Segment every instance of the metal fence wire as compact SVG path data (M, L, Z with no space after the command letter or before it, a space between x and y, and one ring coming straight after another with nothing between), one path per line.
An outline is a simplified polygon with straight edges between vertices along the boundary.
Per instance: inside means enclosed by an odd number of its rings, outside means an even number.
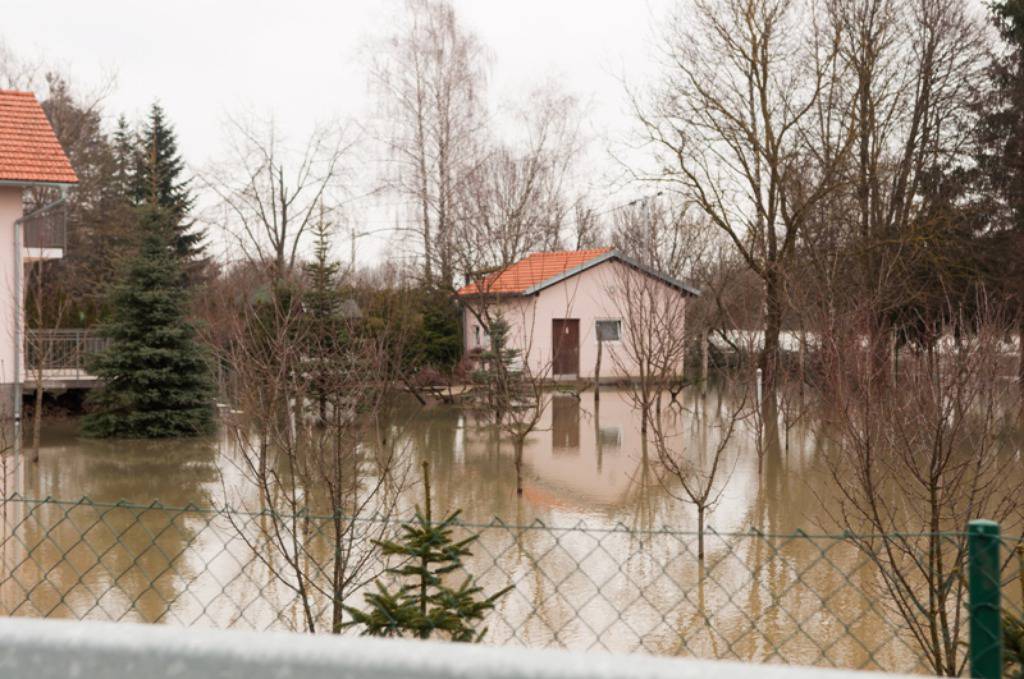
M622 526L550 526L540 522L519 526L495 520L484 524L458 524L458 535L480 534L462 568L488 592L514 586L487 617L486 643L630 651L749 661L934 673L934 663L914 630L929 628L927 575L907 566L897 579L909 590L920 587L917 608L902 606L893 588L892 563L871 552L870 544L884 545L886 536L706 532L704 562L697 559L697 534L666 529L645 532ZM388 566L372 540L397 535L401 521L308 515L288 516L224 509L14 497L2 501L3 536L0 542L0 614L238 628L331 631L334 599L362 608L364 591ZM974 649L966 650L976 622L992 623L972 609L972 602L994 610L1002 628L983 627L990 647L999 647L1003 676L1015 676L1021 667L1012 647L1013 625L1021 620L1023 538L998 536L987 542L989 569L975 573L975 545L966 533L898 535L901 548L917 544L925 557L940 552L957 561L943 587L964 589L958 605L943 609L959 671L965 674L974 666ZM333 569L342 550L346 556L340 588ZM336 529L343 523L347 537L339 544Z

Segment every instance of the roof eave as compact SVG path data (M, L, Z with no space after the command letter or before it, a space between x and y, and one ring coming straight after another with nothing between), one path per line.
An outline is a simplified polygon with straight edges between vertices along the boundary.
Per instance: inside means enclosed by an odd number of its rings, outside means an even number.
M511 298L525 296L524 292L505 291L497 292L488 292L473 292L463 293L457 292L452 296L457 300L473 300L486 297L499 299L504 298Z
M0 179L0 186L15 186L27 188L66 188L74 186L78 183L78 180L72 181L56 181L17 179Z
M612 259L616 259L679 290L682 294L697 297L701 294L699 290L673 278L659 273L649 267L630 257L623 255L615 249L605 253L532 286L523 291L524 296L537 294L544 289Z

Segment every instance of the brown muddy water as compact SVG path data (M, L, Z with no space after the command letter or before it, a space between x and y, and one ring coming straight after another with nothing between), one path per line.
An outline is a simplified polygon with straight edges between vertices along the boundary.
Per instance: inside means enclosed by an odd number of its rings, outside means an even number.
M582 520L592 527L624 526L641 530L669 527L679 530L696 529L693 507L677 499L659 479L655 448L643 445L637 412L627 392L604 389L596 406L592 395L554 396L541 422L524 447L524 497L516 498L513 447L490 427L458 407L439 405L422 407L412 400L395 412L391 429L401 454L417 462L430 461L434 482L435 504L442 512L461 508L467 521L481 522L496 518L508 523L525 524L536 520L555 525L573 525ZM26 464L21 486L24 496L148 503L157 500L168 506L245 504L245 484L240 477L238 452L227 432L198 440L144 441L97 440L79 437L76 419L45 421L39 464ZM794 425L765 456L764 480L758 478L753 424L740 423L732 435L720 479L722 497L708 523L721 532L735 532L755 527L768 532L791 532L796 529L819 530L827 519L818 503L826 472L817 462L828 442L818 437L810 423ZM703 401L691 393L663 409L680 438L678 445L698 461L713 449L718 433L714 416L729 409L729 400L713 392ZM410 502L420 501L421 488L409 487ZM7 493L15 488L14 479L8 478Z
M822 535L837 532L835 488L824 460L831 444L811 416L781 427L776 445L767 446L760 476L754 421L739 422L728 443L714 494L720 498L708 519L707 560L696 560L696 514L674 484L661 479L654 449L644 443L633 402L626 392L604 389L597 405L592 395L555 396L524 450L524 493L517 498L513 446L459 407L410 403L397 409L387 428L407 464L430 461L436 513L460 509L481 537L466 565L487 591L515 585L488 619L487 642L691 655L714 658L919 671L928 669L906 625L888 599L877 566L845 540ZM306 626L293 590L267 573L274 565L254 552L267 528L259 517L164 512L64 504L6 503L0 587L0 614L169 622L174 624L265 629L302 629ZM115 503L255 507L257 494L240 471L240 454L227 432L203 439L152 442L91 440L79 437L75 420L46 422L39 463L27 465L17 485L8 473L6 494L18 489L26 497ZM663 408L685 457L702 467L723 433L717 419L735 406L734 398L712 390L705 399L691 392ZM411 483L402 491L406 510L421 501L421 488ZM314 611L320 624L329 615L326 604ZM360 605L360 586L346 600ZM1011 473L1020 474L1019 446Z

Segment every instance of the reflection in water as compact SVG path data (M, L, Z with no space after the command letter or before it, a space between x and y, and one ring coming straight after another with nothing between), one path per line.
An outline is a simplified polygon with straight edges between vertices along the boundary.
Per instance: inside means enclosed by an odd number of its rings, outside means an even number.
M606 388L599 399L555 396L524 449L524 495L516 498L512 446L490 422L480 421L456 407L404 404L391 414L385 439L405 456L408 468L429 460L438 514L461 508L466 522L483 524L498 516L506 525L486 528L468 565L488 589L516 583L490 624L492 640L587 648L597 643L618 649L860 666L870 656L896 670L916 667L887 611L879 609L877 570L849 545L772 537L799 529L829 531L828 473L821 463L827 443L808 416L787 427L787 446L772 406L740 423L728 445L720 501L709 516L708 556L703 565L695 557L695 509L672 496L627 394ZM292 591L265 575L270 567L236 536L243 531L258 545L262 533L258 516L234 520L202 513L134 512L115 508L98 519L90 509L23 505L19 536L34 556L2 554L22 582L42 582L29 594L8 584L0 588L0 613L118 618L255 627L302 627ZM243 480L231 437L157 443L96 441L77 438L74 422L47 423L39 464L27 469L27 495L147 503L155 499L172 506L258 505L257 495ZM735 407L736 396L712 390L705 398L685 392L676 403L666 398L661 411L683 454L700 466L719 441L715 418ZM313 525L309 536L329 558L331 542ZM421 498L420 488L407 488L403 508L408 511ZM582 522L590 531L539 528L538 520L548 527L570 528ZM29 595L33 607L19 608Z
M552 449L554 454L578 454L580 445L580 399L570 395L554 395L551 400L551 419Z
M495 516L507 521L542 519L555 524L583 520L630 525L638 515L649 516L652 525L666 525L685 530L694 528L692 508L673 499L662 487L653 450L647 451L630 398L624 392L604 388L601 400L557 395L524 446L524 500L516 501L512 446L499 429L452 406L421 407L413 402L395 408L387 429L389 443L409 457L409 464L430 461L440 512L462 507L468 520L485 521ZM26 496L150 502L156 499L167 505L234 505L249 500L236 453L229 435L181 442L97 441L78 437L74 420L46 423L40 462L26 469ZM778 423L765 416L762 483L758 478L758 448L755 428L748 421L739 426L730 445L730 469L722 500L710 519L717 530L745 530L752 526L776 532L820 528L822 518L814 491L828 476L813 463L824 440L812 434L809 418L793 425L791 450L783 454ZM661 415L684 440L686 449L698 462L711 441L708 420L729 411L729 395L713 391L704 399L685 392L675 404L666 398ZM416 502L416 491L410 492L408 507Z

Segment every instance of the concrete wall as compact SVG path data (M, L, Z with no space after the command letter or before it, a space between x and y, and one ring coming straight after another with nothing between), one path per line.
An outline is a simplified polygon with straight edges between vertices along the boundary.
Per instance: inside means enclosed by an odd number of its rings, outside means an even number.
M343 637L289 633L269 633L177 628L163 625L45 620L22 618L0 618L0 676L40 679L67 679L73 677L103 677L107 679L156 679L190 677L216 677L220 679L262 679L294 677L305 679L476 679L705 679L728 677L759 679L861 679L897 676L879 673L665 657L504 647L437 641Z
M602 352L601 377L610 379L636 376L638 372L636 360L637 348L630 338L630 317L637 291L641 288L659 304L674 307L675 332L683 336L686 298L675 289L646 276L615 260L610 260L545 289L536 295L491 305L489 309L492 316L500 312L512 329L512 344L527 356L531 370L539 374L550 374L553 356L552 319L579 319L579 379L593 379L598 347L595 329L597 320L621 320L621 341L605 342ZM468 308L464 310L464 345L469 352L477 347L476 329L480 324Z
M14 378L15 347L14 338L15 321L23 322L23 316L16 311L21 308L20 304L16 305L14 298L14 273L15 267L14 244L14 222L22 216L22 188L15 186L0 186L0 394L9 399Z

